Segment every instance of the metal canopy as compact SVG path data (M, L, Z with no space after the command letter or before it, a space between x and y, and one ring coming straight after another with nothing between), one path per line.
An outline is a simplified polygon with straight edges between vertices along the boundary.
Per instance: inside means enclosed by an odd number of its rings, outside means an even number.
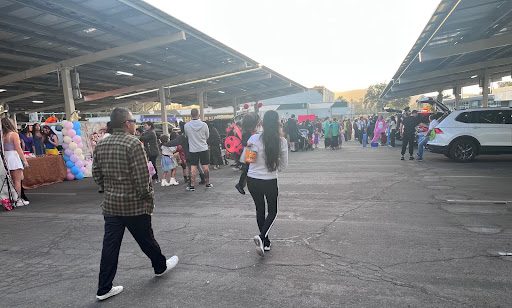
M197 102L197 93L203 91L215 106L232 106L234 97L242 102L286 95L304 91L305 87L267 68L184 23L140 0L0 0L0 90L0 102L8 102L10 111L19 112L38 110L61 111L65 108L59 68L72 67L79 73L80 89L83 97L102 97L94 100L79 99L74 101L78 110L100 109L137 101L159 101L158 92L150 91L162 86L169 86L171 101L175 103L192 104ZM143 91L149 93L123 98L119 96L137 93ZM158 37L167 38L166 42L154 42ZM115 90L126 89L131 90L118 95ZM149 42L143 49L136 43ZM31 101L45 101L37 105ZM252 94L243 96L244 91ZM129 76L123 72L134 74Z
M391 99L425 93L445 90L468 85L483 84L484 77L496 80L504 76L510 75L512 71L512 0L442 0L418 39L381 95L382 99Z

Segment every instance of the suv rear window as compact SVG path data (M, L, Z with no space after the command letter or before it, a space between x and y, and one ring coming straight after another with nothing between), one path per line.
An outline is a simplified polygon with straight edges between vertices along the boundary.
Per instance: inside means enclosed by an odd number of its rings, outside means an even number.
M458 115L455 120L459 122L466 123L492 124L512 124L512 110L485 110L481 111L464 112Z
M455 120L462 123L472 123L472 112L463 112L457 116Z

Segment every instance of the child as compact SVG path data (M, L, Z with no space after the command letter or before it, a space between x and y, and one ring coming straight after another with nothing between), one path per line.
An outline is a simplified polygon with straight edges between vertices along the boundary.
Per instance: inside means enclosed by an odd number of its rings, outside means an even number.
M175 178L176 173L177 162L173 154L176 152L176 147L165 146L166 143L169 142L169 136L165 135L160 136L160 140L162 144L161 147L161 162L163 174L163 179L161 183L161 187L175 185L179 185Z
M242 123L243 130L242 135L242 144L244 147L247 146L247 141L252 135L256 133L258 125L260 121L259 115L255 113L249 113L244 116ZM245 191L244 189L246 185L246 181L249 165L244 162L241 162L241 166L242 173L240 176L239 181L235 186L235 187L239 193L245 195Z
M315 148L318 148L318 146L320 138L320 132L319 128L316 128L314 134L314 142Z

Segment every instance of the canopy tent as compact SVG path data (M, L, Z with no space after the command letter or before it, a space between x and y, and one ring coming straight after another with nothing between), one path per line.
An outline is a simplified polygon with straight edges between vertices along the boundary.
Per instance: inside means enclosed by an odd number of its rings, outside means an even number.
M65 110L68 115L74 110L103 110L116 105L126 105L140 102L170 100L175 103L190 104L200 102L218 107L228 106L247 101L255 101L304 91L305 87L279 74L171 16L140 0L0 0L0 104L8 104L11 112L51 111L59 112Z
M504 0L442 0L414 45L383 92L381 98L385 100L438 91L453 89L456 97L460 96L461 87L479 84L483 88L484 98L488 93L489 82L510 75L512 71L512 1Z

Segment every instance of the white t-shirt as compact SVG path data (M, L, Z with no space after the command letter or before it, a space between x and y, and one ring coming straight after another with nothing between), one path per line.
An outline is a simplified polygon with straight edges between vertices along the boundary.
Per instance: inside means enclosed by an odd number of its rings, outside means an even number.
M267 168L265 161L265 155L264 146L261 139L261 134L254 134L249 138L248 143L251 150L257 152L256 162L249 165L248 176L252 178L259 179L268 180L277 178L278 170L270 172ZM281 137L281 149L279 159L279 172L288 166L288 145L286 139Z
M390 125L390 130L396 129L397 126L396 121L392 120L391 120L390 124L389 127Z
M429 127L429 128L427 129L432 130L439 125L439 124L438 120L434 119L430 122Z

